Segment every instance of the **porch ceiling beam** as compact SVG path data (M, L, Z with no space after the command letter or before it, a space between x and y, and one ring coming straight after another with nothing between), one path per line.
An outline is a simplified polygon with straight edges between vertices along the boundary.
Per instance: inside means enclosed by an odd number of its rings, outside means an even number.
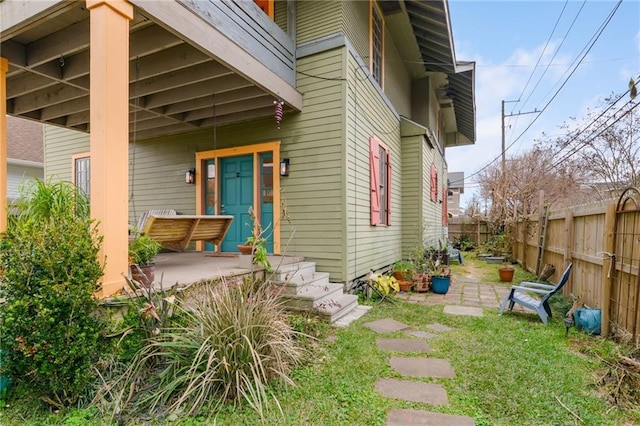
M171 126L178 124L182 124L187 126L186 128L196 129L199 127L194 124L182 121L177 122L167 117L158 117L154 119L150 119L138 122L136 127L137 135L138 137L141 132L152 129L164 127ZM134 128L133 123L129 123L129 131L133 132Z
M235 114L231 114L219 117L216 117L216 125L222 125L241 122L263 117L266 118L273 115L273 106L267 107ZM164 127L156 127L148 130L138 131L136 136L139 140L151 138L159 136L164 136L183 132L193 130L193 127L186 124L178 124ZM200 128L213 127L213 118L209 118L201 121L199 126Z
M168 48L179 45L185 42L156 24L131 33L129 37L130 49L130 59L134 59L137 57L141 57L156 53Z
M226 66L244 76L258 86L282 99L296 110L301 110L303 105L302 96L295 88L278 76L264 64L252 57L243 49L229 39L228 35L224 34L204 20L196 16L193 12L177 2L160 2L141 0L129 0L135 5L158 22L181 35L195 45L201 48Z
M132 57L130 63L130 69L129 73L131 82L136 79L136 72L139 79L146 79L172 71L211 61L211 58L202 52L187 44L183 43L181 44L166 49L166 50L142 57L138 58ZM138 69L136 70L136 60L137 58Z
M34 68L51 61L58 61L62 58L67 62L68 57L70 62L69 68L73 64L75 69L70 70L66 77L71 78L81 75L88 74L89 42L89 20L87 19L35 41L26 46L11 40L2 43L2 53L14 67L27 70L36 71ZM157 25L148 25L130 34L130 59L135 59L161 52L165 49L184 44L182 40ZM75 62L71 59L74 55L80 55Z
M69 26L62 30L54 33L48 36L30 43L27 47L27 62L24 66L33 67L63 56L71 55L86 49L89 47L89 20L87 19Z
M216 117L216 125L221 125L244 121L262 117L266 117L273 116L274 110L273 105L256 109L248 110L238 113L226 115L220 117ZM214 122L213 118L208 118L201 121L200 127L212 127Z
M88 113L89 107L89 96L87 95L73 100L42 108L41 115L42 120L48 121L58 117L70 115L84 111Z
M273 99L270 95L266 94L262 97L230 103L220 106L216 105L216 116L221 116L258 108L273 105ZM184 114L184 121L191 122L212 117L212 107L208 107L188 112Z
M232 102L259 97L265 95L264 91L254 86L250 86L235 90L222 93L215 95L215 100L216 108L227 103ZM211 93L198 98L169 105L163 108L162 109L162 113L168 115L184 112L207 107L212 110L214 100Z
M12 114L23 114L30 111L37 110L42 108L85 96L89 90L67 85L59 84L58 87L50 88L42 90L23 96L14 99Z
M158 127L151 129L137 132L136 136L138 140L148 139L155 137L176 134L188 131L194 130L193 126L182 123L163 127Z
M34 68L22 72L14 77L9 79L7 95L9 99L52 86L59 82L66 83L72 79L88 75L89 50L85 50L73 56L65 57L62 64L58 58ZM141 80L152 77L156 77L178 69L182 69L205 62L210 62L209 68L211 72L224 66L212 62L210 58L188 45L183 43L164 51L138 59L138 70L136 70L136 62L135 57L130 63L130 79L135 82L136 76Z
M24 72L17 76L7 80L7 98L10 99L17 97L20 95L25 95L59 83L49 77L38 74Z
M206 81L219 77L232 74L232 72L221 64L215 63L204 63L185 69L178 70L143 80L139 82L132 82L129 89L132 96L144 96L177 88L191 85L199 82Z
M162 92L147 96L146 99L145 107L149 109L172 104L176 102L184 101L207 94L220 93L227 91L234 90L252 85L248 81L241 77L235 74L225 76L207 81L200 82L195 84Z

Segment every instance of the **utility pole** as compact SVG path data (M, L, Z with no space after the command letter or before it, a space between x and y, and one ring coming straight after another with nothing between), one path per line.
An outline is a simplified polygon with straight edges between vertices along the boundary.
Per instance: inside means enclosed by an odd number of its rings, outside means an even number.
M506 148L505 147L505 118L508 117L524 115L528 114L539 113L536 108L534 111L513 113L505 116L505 103L512 103L519 102L519 100L508 101L502 100L501 105L501 161L502 175L505 171L506 160L505 155Z
M536 108L534 111L513 113L505 116L505 103L515 103L521 100L506 101L502 99L501 106L501 181L499 187L501 188L497 195L501 203L505 203L507 198L507 193L505 172L506 166L506 158L505 154L506 150L505 143L505 118L508 117L524 115L528 114L539 113ZM504 220L509 212L503 211L503 220ZM504 225L504 222L501 224Z

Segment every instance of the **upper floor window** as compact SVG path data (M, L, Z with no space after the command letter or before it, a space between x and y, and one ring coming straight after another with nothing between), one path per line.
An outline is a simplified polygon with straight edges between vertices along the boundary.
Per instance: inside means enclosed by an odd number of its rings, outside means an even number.
M370 8L370 69L373 76L382 89L383 83L384 71L383 67L384 41L384 22L381 11L375 1L370 1Z
M389 149L376 137L372 136L369 141L370 171L370 189L371 197L370 201L371 221L371 225L390 225L391 211L390 207L391 195L391 157Z

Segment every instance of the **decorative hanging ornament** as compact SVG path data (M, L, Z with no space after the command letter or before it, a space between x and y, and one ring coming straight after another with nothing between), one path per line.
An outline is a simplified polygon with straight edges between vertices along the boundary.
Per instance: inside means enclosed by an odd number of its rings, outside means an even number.
M277 124L277 128L280 129L280 124L282 120L283 116L283 108L284 102L282 101L274 101L275 107L275 120Z

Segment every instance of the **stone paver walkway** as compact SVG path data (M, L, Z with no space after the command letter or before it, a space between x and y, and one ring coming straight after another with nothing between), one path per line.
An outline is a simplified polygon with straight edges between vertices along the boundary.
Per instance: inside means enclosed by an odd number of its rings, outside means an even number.
M462 305L468 307L473 307L489 309L492 308L499 309L503 299L507 296L510 290L510 286L504 285L482 283L479 279L470 275L462 276L454 275L451 279L451 285L447 294L436 294L432 292L420 293L398 293L396 297L411 303L430 305L444 304L447 305ZM516 305L513 311L526 312L526 310L518 305Z
M375 385L375 390L384 396L390 398L414 402L421 402L433 405L449 405L448 399L446 391L441 385L433 383L427 383L414 381L383 378L377 381Z
M390 356L389 363L393 370L403 376L415 380L386 378L380 378L375 385L375 390L385 397L413 402L444 406L449 405L446 389L440 383L427 383L414 378L445 379L456 376L449 360L426 356L419 357L397 356ZM475 425L475 421L470 417L450 415L420 410L393 409L387 416L387 425L397 426L404 425L469 426ZM431 352L425 340L415 339L389 338L379 338L375 340L379 349L392 352L407 353L421 352L427 354ZM380 334L402 331L416 337L429 338L438 335L414 329L407 325L389 318L363 324L367 327ZM438 333L445 333L453 329L443 324L430 324L425 327ZM457 314L477 314L477 311L469 311L459 310Z
M473 316L478 317L483 317L484 315L482 308L476 307L463 306L455 305L448 305L444 307L444 313L455 315Z
M378 348L389 351L406 352L410 352L427 353L431 351L428 345L424 340L414 339L401 339L393 338L389 339L381 338L377 338L376 341Z
M419 425L426 426L474 426L475 424L474 420L469 417L429 412L407 409L394 409L389 414L387 420L387 426L394 426Z

